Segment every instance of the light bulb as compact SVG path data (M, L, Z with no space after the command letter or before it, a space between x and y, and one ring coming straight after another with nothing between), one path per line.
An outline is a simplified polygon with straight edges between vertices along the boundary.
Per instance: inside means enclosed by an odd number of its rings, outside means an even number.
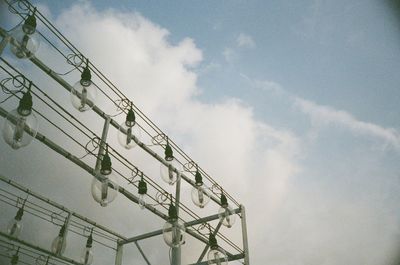
M146 204L145 199L144 200L145 195L143 194L139 194L139 205L140 209L144 209Z
M225 207L220 207L219 211L218 212L219 218L223 225L229 228L231 228L235 222L236 218L236 216L233 209L229 206Z
M10 221L7 227L7 232L10 236L17 237L18 237L23 227L23 225L21 221L22 220L23 212L23 208L19 208L17 213L15 217Z
M173 247L177 247L181 245L185 242L185 228L184 224L180 221L176 220L169 220L164 224L163 231L163 236L164 240L168 246Z
M26 116L20 114L17 109L16 109L8 113L3 125L2 135L5 142L15 150L28 145L32 142L33 138L37 135L38 123L36 116L32 113Z
M168 161L166 161L168 165L168 166L165 166L165 165L161 163L160 170L160 174L163 180L170 185L172 185L176 182L177 178L177 174L175 171L169 170L169 165L172 165L170 166L174 167L179 170L180 166L179 162L174 158L172 160Z
M94 106L97 95L97 88L93 83L91 79L91 75L89 67L89 62L87 59L86 66L81 75L80 81L76 82L71 90L71 101L73 106L78 110L82 112L89 110ZM88 103L89 101L94 104L89 105Z
M91 189L92 196L96 202L97 202L103 207L105 207L115 199L118 193L118 186L116 183L116 179L115 175L111 173L112 174L106 175L101 175L100 180L96 178L94 178L92 182Z
M86 247L83 252L81 256L80 262L85 265L89 265L93 263L93 252L91 248Z
M120 126L120 130L118 132L118 139L119 143L125 148L130 149L134 147L138 145L137 144L132 138L133 135L139 141L142 137L142 131L140 127L136 124L130 127L126 125L126 122L122 122ZM125 131L126 133L122 132Z
M60 230L58 236L52 241L51 250L54 254L58 255L62 255L64 252L66 248L66 240L64 240L66 227L67 226L63 225Z
M209 265L215 264L220 265L227 265L228 263L228 259L226 254L224 250L218 247L213 249L212 249L209 251L207 256L208 262Z
M207 188L204 184L195 184L192 189L191 196L192 200L194 204L201 208L205 208L204 207L210 200L209 194L206 192Z
M39 48L40 44L40 36L36 29L36 25L35 10L33 14L29 16L23 23L14 29L11 33L11 41L10 50L16 57L21 59L25 58L29 58L33 56Z

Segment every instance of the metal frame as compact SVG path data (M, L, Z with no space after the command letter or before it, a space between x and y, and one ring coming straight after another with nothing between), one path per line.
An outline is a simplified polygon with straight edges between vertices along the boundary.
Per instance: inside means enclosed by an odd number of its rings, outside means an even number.
M99 180L99 173L101 161L101 156L104 155L109 125L125 133L127 132L120 127L119 123L91 102L88 102L94 112L104 119L104 123L102 135L95 167L93 168L39 132L34 137L52 150L66 158L80 167ZM10 180L6 181L5 177L0 175L1 180L51 205L69 213L66 221L67 233L70 218L73 216L101 229L119 238L115 258L115 265L122 265L123 249L124 245L133 242L136 246L146 263L151 264L137 241L162 234L162 229L129 238L124 237L80 215L70 211L64 207L29 190ZM132 136L132 140L147 153L174 172L178 175L176 183L175 198L175 204L179 217L180 201L180 192L182 179L190 185L195 187L195 182L190 178L176 168L172 166L159 155L143 143L139 141L136 137ZM238 254L232 254L227 252L229 261L243 259L245 265L249 265L249 252L245 208L241 204L240 207L234 210L234 213L240 215L243 244L243 252ZM68 91L72 91L72 86L40 60L35 57L31 57L30 60L45 73ZM72 264L81 265L81 264L67 258L56 255L44 249L37 247L30 243L19 240L0 232L0 235L16 242L38 250L49 255L54 256ZM192 264L208 264L202 261L208 249L208 239L201 235L189 229L187 233L202 242L206 244L197 262ZM217 214L184 223L187 228L196 225L209 222L219 218ZM5 30L0 27L0 35L2 38L0 45L0 57L11 37ZM173 265L181 265L181 247L172 248L172 253L171 257ZM137 196L119 186L118 191L131 201L137 204L139 200ZM146 204L145 208L166 221L168 216L153 206ZM220 201L218 197L211 193L209 198L219 205ZM0 106L0 116L6 117L8 112ZM217 234L222 223L220 221L212 233Z

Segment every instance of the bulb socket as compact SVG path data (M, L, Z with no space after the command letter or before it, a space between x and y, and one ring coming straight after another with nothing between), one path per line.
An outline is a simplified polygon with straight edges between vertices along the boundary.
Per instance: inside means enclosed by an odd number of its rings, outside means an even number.
M164 155L165 153L165 160L168 161L172 161L174 159L173 152L172 148L171 147L167 141L167 146L166 144Z
M19 256L16 254L14 254L11 259L11 264L13 265L17 265L19 260Z
M212 233L210 233L209 238L209 245L211 249L217 249L218 247L217 239L216 238L214 234Z
M168 210L169 221L173 221L178 219L178 216L176 207L171 203Z
M112 170L112 166L111 159L108 153L108 151L106 151L106 153L103 157L103 158L101 162L101 166L100 173L103 175L107 175L111 174Z
M142 195L146 194L147 192L147 184L144 180L140 180L138 186L138 193Z
M221 206L221 207L226 208L228 207L228 202L226 197L222 192L220 200Z
M28 90L22 97L19 102L19 107L18 105L17 112L22 116L27 116L31 114L32 110L33 103L32 100L32 96L30 92L30 90Z
M61 228L59 232L59 237L64 237L66 229L66 225L64 224Z
M17 221L21 221L23 214L24 213L23 208L19 208L16 215L14 219Z
M36 7L34 11L34 12L26 18L23 25L22 24L22 28L25 34L31 35L32 34L36 31L36 28L37 24L35 15L36 9Z
M199 186L203 185L202 177L201 173L197 170L196 169L195 178L195 182L197 186Z
M85 87L86 87L90 86L92 82L91 81L91 72L88 65L83 69L81 76L80 84Z
M86 244L86 248L91 248L93 243L93 240L92 233L91 233L88 238Z
M135 124L135 114L132 108L131 107L127 114L125 124L128 127L133 127Z

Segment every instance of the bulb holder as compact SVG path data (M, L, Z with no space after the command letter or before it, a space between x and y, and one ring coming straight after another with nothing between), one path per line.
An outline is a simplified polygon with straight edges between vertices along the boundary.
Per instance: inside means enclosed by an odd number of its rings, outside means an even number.
M32 110L33 103L32 100L32 96L30 92L30 90L28 90L19 101L19 105L17 109L18 113L22 116L27 116L31 114Z
M86 248L91 248L93 243L93 240L92 233L91 233L88 238L86 244Z
M61 228L59 232L59 237L64 237L66 229L66 225L64 224Z
M128 127L133 127L135 124L135 114L132 108L133 107L131 107L128 112L126 118L125 125Z
M226 208L228 207L228 202L226 197L222 192L220 200L221 206L221 207Z
M165 153L165 160L168 161L172 161L174 159L173 152L172 148L171 147L167 141L167 146L166 144L164 155Z
M86 87L90 86L92 82L91 81L91 72L88 66L88 64L83 70L81 76L80 84L85 87Z
M110 156L108 154L108 150L103 157L103 158L101 162L101 166L100 173L103 175L107 175L111 174L112 170L112 165Z
M168 219L169 221L173 221L178 219L177 210L175 206L171 203L168 210L168 214L169 218Z
M209 245L211 249L217 249L219 248L216 237L215 236L213 233L210 233L209 238Z
M146 194L147 192L147 184L144 180L140 180L138 186L138 193L142 195Z
M16 215L14 219L17 221L21 221L22 220L23 212L24 214L23 208L19 208Z
M11 259L11 264L13 265L17 265L19 260L19 258L18 254L14 254Z
M201 185L203 184L202 177L201 173L197 170L196 169L195 177L195 181L196 185L200 186Z
M36 9L35 7L33 14L28 16L26 20L25 20L23 25L22 28L25 34L31 35L32 34L36 31L37 24L35 15L36 11Z

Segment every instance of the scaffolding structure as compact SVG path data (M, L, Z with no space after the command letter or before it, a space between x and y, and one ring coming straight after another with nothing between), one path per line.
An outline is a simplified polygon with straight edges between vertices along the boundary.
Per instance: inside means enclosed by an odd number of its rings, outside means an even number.
M126 115L131 107L137 115L137 123L145 134L142 140L133 135L130 136L137 146L157 162L168 168L169 174L177 174L177 180L173 183L175 191L173 196L158 182L158 176L148 175L120 151L118 146L113 146L108 138L108 134L110 127L127 134L113 114L107 113L103 107L89 101L88 105L102 122L101 135L95 133L100 128L92 128L77 118L68 108L46 89L38 85L3 56L5 49L13 41L11 33L0 26L0 73L2 94L0 100L0 116L5 118L10 116L10 111L1 105L12 100L21 99L23 92L29 87L35 103L33 109L35 113L45 125L58 132L58 137L53 137L42 131L33 134L28 128L24 128L25 132L32 135L38 141L91 175L96 179L101 180L99 172L106 148L113 161L113 171L126 186L118 185L118 192L134 204L139 204L140 200L137 192L140 177L149 185L144 208L163 220L168 220L168 203L170 199L176 207L179 220L183 222L186 228L186 233L203 244L200 256L190 264L209 264L204 258L210 247L208 237L211 233L219 239L221 249L225 251L229 261L241 261L244 265L249 265L249 254L245 208L158 127L116 86L92 62L88 63L94 82L109 106L116 107L118 114ZM66 233L73 233L86 239L92 232L94 242L115 251L115 265L121 265L123 261L123 250L125 245L134 244L146 263L151 264L139 241L163 234L163 229L133 236L122 235L74 211L19 184L0 172L0 203L16 209L23 207L27 213L58 227L66 226ZM69 74L84 72L83 64L87 58L38 10L28 0L6 1L10 12L24 20L29 15L34 14L42 28L40 35L50 49L68 66L73 67L64 74L59 74L44 61L32 55L29 60L51 79L70 93L74 89L66 79ZM209 188L207 192L212 202L219 206L223 194L233 208L233 214L240 218L242 246L239 246L219 230L223 223L218 214L200 217L192 207L183 203L181 199L181 184L196 187L195 177L196 171L200 172ZM22 257L18 264L61 264L83 264L73 257L68 257L50 250L33 242L24 241L8 234L0 228L0 255L11 259L15 253ZM174 156L179 163L179 168L168 163L159 153L163 151L167 143L174 149ZM181 265L181 247L171 247L171 265ZM73 147L67 148L62 144L63 140L72 143ZM211 222L219 219L217 225ZM78 155L84 151L84 156Z

